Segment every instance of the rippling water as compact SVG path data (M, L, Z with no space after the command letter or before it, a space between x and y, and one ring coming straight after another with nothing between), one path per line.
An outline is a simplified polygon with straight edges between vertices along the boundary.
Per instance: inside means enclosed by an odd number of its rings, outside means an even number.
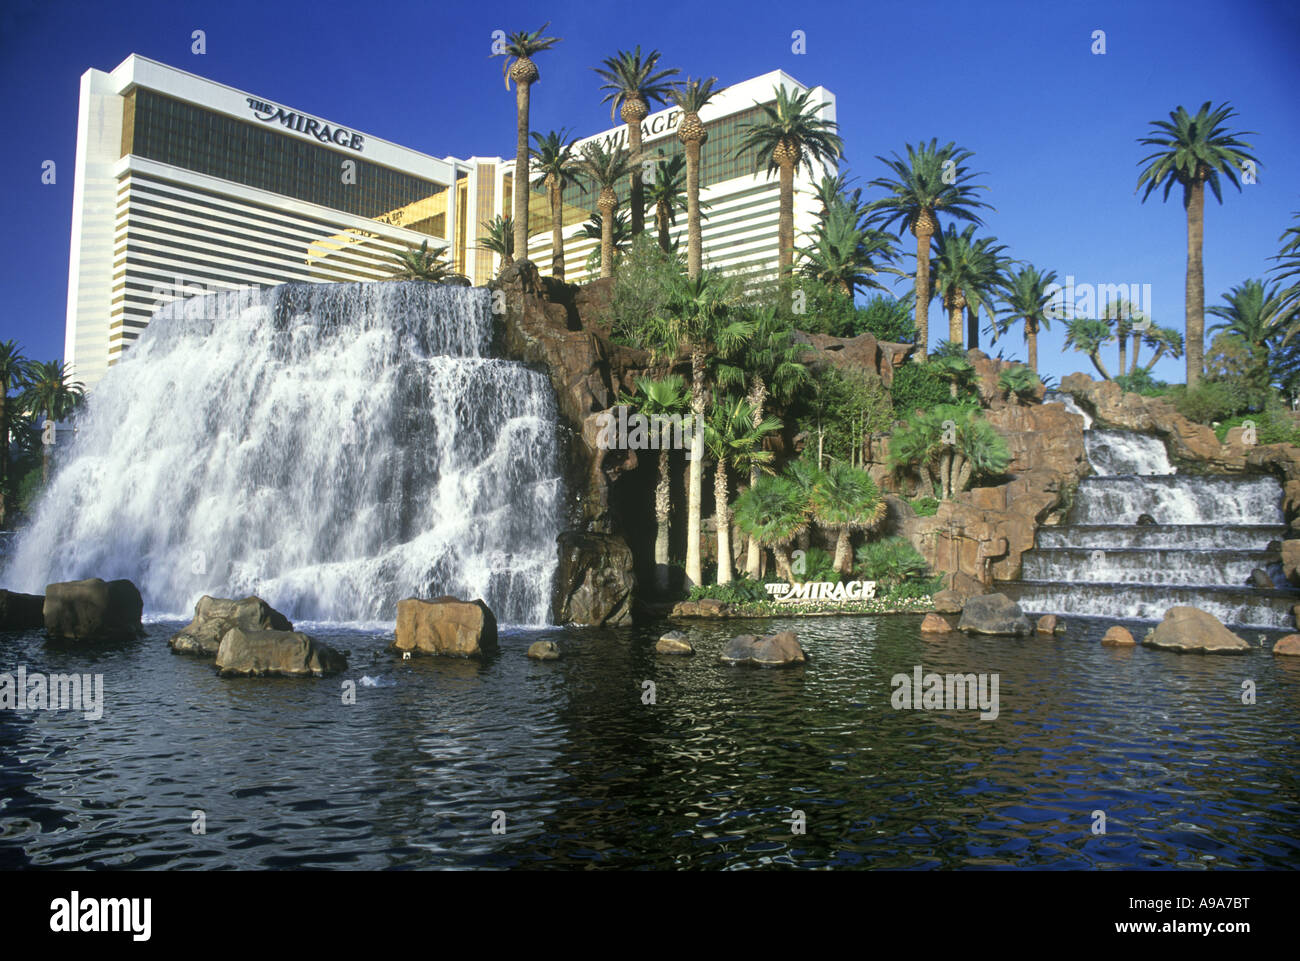
M728 637L771 622L690 627L695 658L656 657L652 643L666 625L626 630L554 630L503 635L501 654L484 664L447 660L396 660L381 651L391 634L315 626L314 634L353 653L347 675L325 680L220 679L208 663L170 654L163 641L180 623L152 623L143 641L94 652L49 647L38 635L0 636L0 671L103 673L107 706L99 722L74 713L0 711L0 866L227 868L550 867L754 868L763 866L892 868L1029 867L1293 867L1300 863L1299 666L1260 650L1242 658L1100 648L1102 624L1077 621L1064 639L975 639L957 635L922 641L917 617L792 620L811 659L805 667L782 671L727 668L715 659ZM927 671L999 673L1000 716L983 722L975 712L895 711L889 679L919 664ZM559 662L531 663L523 651L541 636L558 640L566 656ZM357 681L355 706L341 703L344 680ZM1240 703L1245 680L1257 686L1257 704ZM1095 810L1106 812L1107 834L1091 833ZM206 816L206 835L190 830L195 810ZM655 704L642 703L645 680L655 681ZM806 834L791 832L796 810L806 816Z

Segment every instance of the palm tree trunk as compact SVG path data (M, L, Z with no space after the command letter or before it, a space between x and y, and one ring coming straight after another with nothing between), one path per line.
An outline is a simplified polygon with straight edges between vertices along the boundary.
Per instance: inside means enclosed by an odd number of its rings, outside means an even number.
M552 275L555 279L564 280L565 271L564 260L562 210L562 188L551 188L552 235Z
M631 235L634 239L644 231L644 186L642 182L642 169L641 161L642 137L640 121L633 123L627 123L629 150L633 168L630 179L630 193L631 215L630 221Z
M1190 389L1198 384L1203 375L1204 301L1203 253L1204 181L1194 180L1187 191L1187 253L1185 326L1186 338L1187 385Z
M1144 370L1149 373L1165 351L1165 345L1161 342L1157 347L1155 352L1149 362L1145 365Z
M692 431L691 456L688 473L688 522L685 585L687 589L702 584L701 545L702 478L704 454L704 422L705 394L704 383L705 365L703 352L696 347L691 353L692 373Z
M928 316L930 293L930 245L933 231L925 224L914 231L917 239L916 278L915 282L916 302L916 320L918 355L919 359L924 362L928 355Z
M613 264L614 224L616 209L611 209L602 213L601 279L612 277L613 271Z
M732 578L732 563L730 533L731 522L728 501L728 490L726 458L719 458L716 466L715 477L715 517L717 528L717 549L718 553L717 574L718 585L729 583Z
M1030 369L1037 373L1038 369L1037 344L1037 340L1038 326L1036 320L1029 318L1024 319L1027 347L1028 362Z
M699 172L701 152L701 144L696 140L690 140L686 145L687 171L688 258L688 278L694 280L700 275L702 264L702 247L699 190Z
M528 148L530 125L530 83L516 83L517 105L517 135L516 156L512 182L512 200L514 228L514 254L521 259L527 259L529 180L529 153Z
M666 205L661 201L657 206L656 217L658 232L659 244L664 253L671 253L671 242L669 234L669 212Z
M788 544L773 545L773 552L776 564L778 579L789 584L796 583L791 568Z
M967 310L967 334L966 347L970 349L979 347L979 310L977 306L973 307L968 305Z
M933 473L928 463L923 461L919 465L919 471L924 487L921 496L928 497L933 497L935 490L935 483Z
M852 561L851 538L851 532L848 525L841 525L837 537L834 561L834 569L843 575L851 574Z
M761 378L755 375L753 386L748 398L754 409L753 426L757 428L762 422L767 389ZM755 537L749 536L748 541L746 563L746 573L750 578L758 579L761 572L761 546ZM759 468L755 463L750 470L750 487L757 483L759 476Z
M1094 350L1088 354L1094 366L1104 379L1108 381L1112 379L1102 362L1097 350Z
M954 470L957 474L953 484L954 490L954 497L962 492L966 487L970 480L973 470L970 460L964 457L959 456L954 458ZM956 466L959 461L960 467Z
M1128 338L1127 334L1120 334L1117 336L1118 352L1118 372L1121 376L1125 373L1127 365L1127 350Z
M1132 357L1129 372L1131 374L1135 373L1138 368L1139 354L1141 339L1141 335L1138 331L1134 331L1132 335Z
M655 506L657 527L655 546L655 569L656 587L660 593L666 593L669 587L670 560L669 556L670 514L670 451L666 445L660 451L658 470L659 474L655 492Z
M946 451L939 457L939 477L941 488L941 500L947 500L951 499L951 467L953 456L951 451Z
M778 234L780 253L779 262L781 279L787 279L792 275L793 267L794 223L793 201L794 185L794 165L792 161L780 165L779 220Z

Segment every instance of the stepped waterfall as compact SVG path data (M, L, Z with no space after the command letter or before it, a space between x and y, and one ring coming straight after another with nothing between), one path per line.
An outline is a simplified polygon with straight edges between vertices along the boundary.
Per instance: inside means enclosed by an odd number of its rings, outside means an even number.
M1292 626L1292 608L1300 599L1281 576L1276 542L1285 535L1281 485L1267 476L1180 475L1169 461L1164 444L1158 438L1129 431L1092 429L1089 417L1084 443L1094 474L1080 482L1067 525L1039 528L1035 549L1024 554L1021 585L1015 591L1023 608L1029 612L1158 621L1172 605L1195 605L1232 626L1280 629ZM1275 583L1273 589L1257 589L1248 583L1254 569L1264 569ZM1070 409L1082 414L1068 395L1055 397ZM1143 514L1155 523L1137 524Z
M41 593L49 582L98 576L134 580L150 613L186 614L202 594L238 597L254 592L294 619L341 621L392 620L400 597L452 595L484 599L504 624L549 623L562 490L554 396L545 375L488 355L493 328L487 290L410 282L364 284L295 284L197 297L163 306L121 363L96 386L32 522L10 552L0 583L17 590Z

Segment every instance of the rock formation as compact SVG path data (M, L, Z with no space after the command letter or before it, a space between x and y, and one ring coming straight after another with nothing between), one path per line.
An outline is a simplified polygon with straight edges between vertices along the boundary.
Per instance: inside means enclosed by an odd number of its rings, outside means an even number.
M482 600L463 601L453 597L443 597L433 600L410 598L399 601L397 607L396 638L390 649L396 652L459 657L479 657L496 652L498 645L497 622L493 613Z
M44 624L47 634L53 639L100 642L111 642L135 639L143 634L141 620L143 604L138 588L128 580L105 581L98 578L56 583L47 586L43 609Z
M347 669L347 660L343 654L301 632L274 630L246 630L236 626L225 633L217 653L216 665L222 676L324 676L339 673Z
M238 600L205 596L196 603L194 619L185 628L169 639L168 643L173 652L206 656L216 656L225 633L235 628L250 632L266 630L293 631L293 625L286 617L255 595Z

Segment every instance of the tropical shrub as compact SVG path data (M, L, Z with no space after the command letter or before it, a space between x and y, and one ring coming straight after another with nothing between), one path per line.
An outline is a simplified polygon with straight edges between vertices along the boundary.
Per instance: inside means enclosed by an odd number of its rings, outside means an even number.
M938 406L914 416L893 434L889 450L894 469L914 469L919 474L925 489L935 489L936 482L941 499L950 500L977 479L1000 476L1010 463L1010 453L1004 440L976 409L947 404Z
M930 496L922 496L908 502L917 516L922 517L934 516L937 512L940 502L937 498Z
M803 553L803 558L796 557L792 565L797 580L811 582L838 582L842 579L840 573L835 569L832 554L820 548L812 547ZM802 573L798 570L802 566Z
M865 543L859 547L856 553L857 565L854 572L863 579L875 581L884 588L892 588L914 578L923 577L929 573L929 565L908 539L900 536Z
M690 589L689 599L694 601L709 598L732 604L743 604L761 602L767 600L769 596L763 584L747 577L743 572L738 572L729 583L719 585L715 583L698 585Z
M1034 394L1042 383L1036 372L1024 365L1017 364L1003 370L999 376L998 385L1000 390L1020 398L1026 398Z
M1140 367L1131 373L1116 377L1115 381L1125 391L1147 396L1160 396L1169 392L1169 385L1162 381L1156 380L1148 370Z
M1251 393L1242 381L1225 379L1221 380L1204 380L1190 390L1184 385L1177 385L1171 389L1169 395L1179 413L1191 420L1203 424L1211 424L1247 413L1253 408Z
M1267 406L1262 412L1240 415L1223 420L1214 430L1220 442L1225 441L1229 430L1249 421L1255 425L1256 444L1292 443L1300 445L1300 431L1284 406L1275 401Z
M949 385L929 364L915 363L905 363L894 371L893 381L890 388L895 416L900 419L910 418L917 410L926 410L938 405L952 402ZM969 392L964 394L959 388L958 402L977 403Z
M856 308L852 314L845 318L846 322L840 331L836 332L838 336L853 337L865 333L870 333L880 340L899 343L914 343L916 336L916 331L909 300L882 295L878 295L871 298L864 306Z

